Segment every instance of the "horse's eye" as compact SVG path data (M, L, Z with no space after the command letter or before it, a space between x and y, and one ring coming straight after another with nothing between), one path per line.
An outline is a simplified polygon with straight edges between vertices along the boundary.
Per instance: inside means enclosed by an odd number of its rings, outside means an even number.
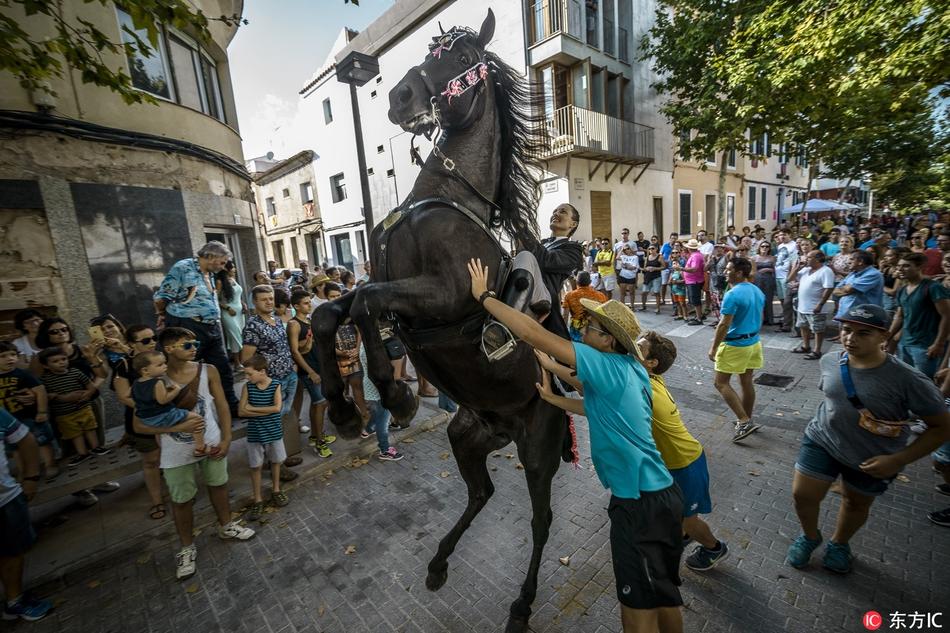
M470 65L470 58L464 53L459 56L458 60L459 64L463 66L467 66Z

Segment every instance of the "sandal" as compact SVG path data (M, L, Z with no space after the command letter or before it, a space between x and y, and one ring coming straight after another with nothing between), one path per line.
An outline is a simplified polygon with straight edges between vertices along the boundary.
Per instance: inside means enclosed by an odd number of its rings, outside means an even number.
M804 359L809 360L817 360L821 358L822 357L822 353L820 352L816 352L812 351L803 357Z
M791 353L800 354L811 354L812 352L811 348L809 347L807 348L800 345L791 351Z
M149 515L151 519L156 520L163 519L166 515L166 509L164 503L160 503L152 506L149 510Z
M361 431L360 435L361 439L366 439L370 437L370 433L364 430L365 431Z

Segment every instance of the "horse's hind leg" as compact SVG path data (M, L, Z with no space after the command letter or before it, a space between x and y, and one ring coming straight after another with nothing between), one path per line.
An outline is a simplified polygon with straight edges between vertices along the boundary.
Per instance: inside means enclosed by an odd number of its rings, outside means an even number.
M553 516L551 508L551 493L552 481L560 463L560 453L561 437L557 430L563 431L563 413L558 413L538 426L528 429L528 434L518 443L519 457L523 463L532 506L532 525L533 548L528 570L518 598L511 605L505 633L521 633L528 630L528 622L531 612L531 606L536 596L538 572L544 548L548 539ZM535 416L552 416L546 407L541 405Z
M462 406L449 424L448 435L461 475L467 486L468 494L468 504L461 517L445 537L440 541L437 552L429 564L426 585L429 590L435 591L443 586L447 578L448 558L452 553L461 537L494 492L494 487L491 481L487 467L487 455L505 442L492 436L487 425L477 418L473 412Z

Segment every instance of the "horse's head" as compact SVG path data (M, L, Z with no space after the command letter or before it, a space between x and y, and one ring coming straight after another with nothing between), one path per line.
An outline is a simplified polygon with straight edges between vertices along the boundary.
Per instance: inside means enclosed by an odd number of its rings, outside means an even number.
M483 114L485 100L478 98L485 89L490 69L486 59L486 46L493 36L495 25L494 13L489 9L487 16L478 32L462 27L455 27L434 37L425 60L411 69L389 93L390 107L388 114L390 120L413 134L430 134L437 126L447 130L466 128Z

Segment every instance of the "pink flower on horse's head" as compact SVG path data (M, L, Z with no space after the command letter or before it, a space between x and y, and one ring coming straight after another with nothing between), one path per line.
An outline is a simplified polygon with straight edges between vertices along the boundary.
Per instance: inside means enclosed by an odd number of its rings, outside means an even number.
M482 80L486 80L488 76L488 69L487 65L483 63L479 65L479 75Z
M469 86L475 85L479 79L474 68L467 72L465 77L467 82Z
M451 99L462 94L464 90L461 83L458 79L453 79L448 85L445 91L441 92L442 96L446 96L448 99L448 103L451 104Z

